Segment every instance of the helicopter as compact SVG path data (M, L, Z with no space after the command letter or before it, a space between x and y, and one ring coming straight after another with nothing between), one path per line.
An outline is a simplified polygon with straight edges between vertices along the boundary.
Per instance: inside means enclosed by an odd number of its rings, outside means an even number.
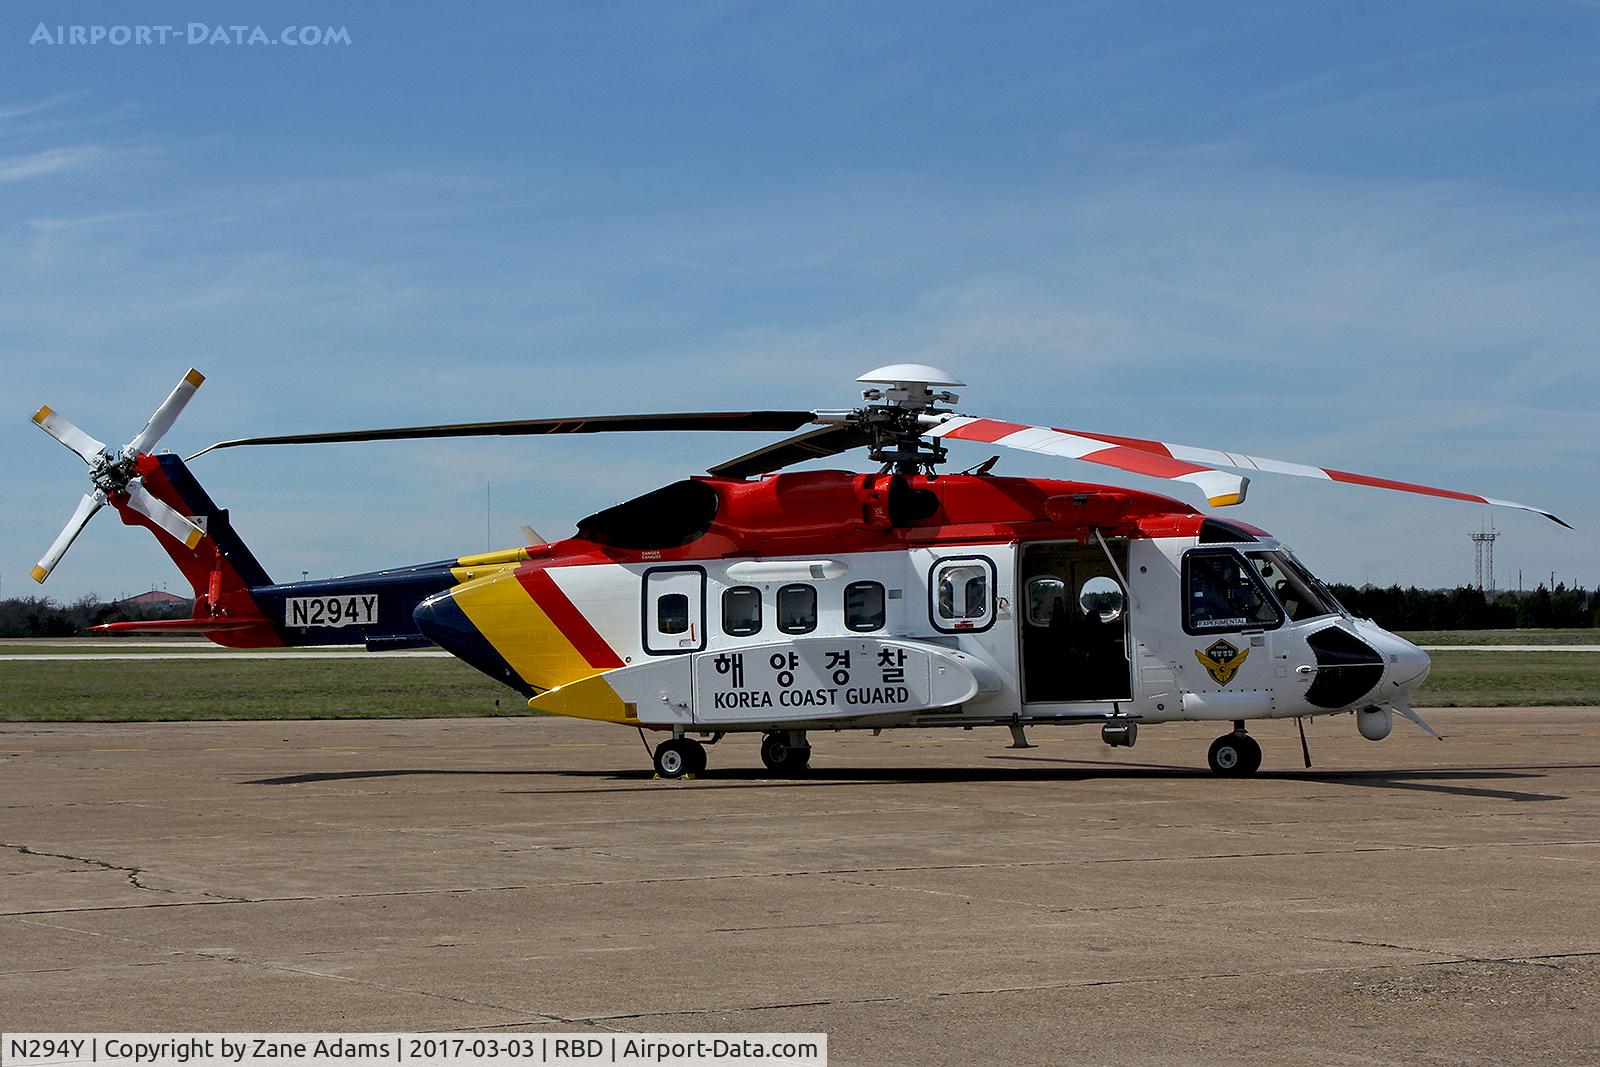
M654 732L654 773L668 781L705 772L709 747L734 734L761 734L760 759L776 775L804 773L814 732L915 727L1005 727L1021 748L1031 725L1097 725L1105 745L1133 747L1141 727L1189 720L1227 724L1206 755L1216 775L1247 776L1263 758L1248 722L1284 718L1303 719L1351 713L1362 737L1382 741L1398 716L1439 737L1410 705L1431 667L1423 649L1349 612L1287 546L1265 531L1152 492L1065 480L995 476L996 456L960 473L942 473L950 442L966 442L1088 462L1192 485L1215 510L1242 503L1255 472L1311 478L1530 511L1568 527L1551 512L1506 500L1232 452L999 420L957 412L962 382L938 368L906 362L864 373L861 405L838 409L643 414L485 422L252 437L220 441L186 458L156 448L205 378L192 368L129 443L114 451L47 406L32 420L88 464L92 487L32 573L42 584L95 512L110 505L125 524L149 529L194 588L193 618L101 624L100 633L197 633L226 648L363 644L370 651L438 646L520 694L532 710ZM763 431L790 436L581 519L570 538L330 579L275 583L189 469L197 458L224 448L473 437L665 431ZM876 472L785 469L862 448Z

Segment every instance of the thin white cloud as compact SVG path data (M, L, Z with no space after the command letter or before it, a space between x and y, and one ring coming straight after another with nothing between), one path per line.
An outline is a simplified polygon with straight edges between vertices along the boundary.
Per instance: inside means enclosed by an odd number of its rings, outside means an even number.
M0 104L0 121L34 115L51 109L79 95L74 93L67 93L53 96L38 101L16 104Z
M97 146L86 145L73 147L49 149L31 154L0 159L0 182L20 181L80 168L92 164L104 154Z

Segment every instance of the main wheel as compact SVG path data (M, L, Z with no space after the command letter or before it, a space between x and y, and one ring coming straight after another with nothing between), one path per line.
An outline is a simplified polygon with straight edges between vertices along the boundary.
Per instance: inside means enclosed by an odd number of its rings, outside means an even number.
M654 753L654 763L657 774L663 779L674 780L690 774L698 774L706 765L706 754L702 745L690 738L673 738L658 745Z
M780 733L768 733L764 738L761 747L761 756L766 767L775 773L786 774L796 774L804 771L808 764L811 752L810 746L795 746L790 744L787 735Z
M1226 776L1247 776L1257 772L1261 762L1261 751L1259 745L1249 735L1241 733L1230 733L1216 739L1209 748L1208 763L1213 773Z
M1247 735L1242 735L1242 741L1248 758L1242 772L1245 775L1253 775L1258 772L1262 761L1262 752L1260 746L1253 738Z

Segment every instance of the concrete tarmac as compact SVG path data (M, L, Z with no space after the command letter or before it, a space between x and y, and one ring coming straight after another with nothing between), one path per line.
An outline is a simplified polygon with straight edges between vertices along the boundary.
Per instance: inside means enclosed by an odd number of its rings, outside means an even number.
M1403 721L1383 744L1361 740L1349 716L1309 724L1314 769L1303 770L1293 721L1256 725L1266 763L1253 780L1214 779L1202 766L1216 728L1189 724L1146 729L1134 750L1107 750L1089 728L1034 729L1035 749L1008 750L1005 730L814 734L814 774L802 781L776 781L760 768L754 735L726 739L700 781L653 782L639 736L611 726L549 719L0 725L0 1030L597 1030L828 1031L834 1064L1107 1063L1592 1063L1600 1056L1600 708L1428 711L1448 740L1436 743Z

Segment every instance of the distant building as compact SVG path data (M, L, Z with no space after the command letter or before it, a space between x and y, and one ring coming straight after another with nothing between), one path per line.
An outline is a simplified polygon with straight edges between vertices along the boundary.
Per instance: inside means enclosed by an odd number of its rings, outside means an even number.
M190 602L189 598L182 597L163 590L152 590L116 602L118 606L130 608L155 608L186 604Z

